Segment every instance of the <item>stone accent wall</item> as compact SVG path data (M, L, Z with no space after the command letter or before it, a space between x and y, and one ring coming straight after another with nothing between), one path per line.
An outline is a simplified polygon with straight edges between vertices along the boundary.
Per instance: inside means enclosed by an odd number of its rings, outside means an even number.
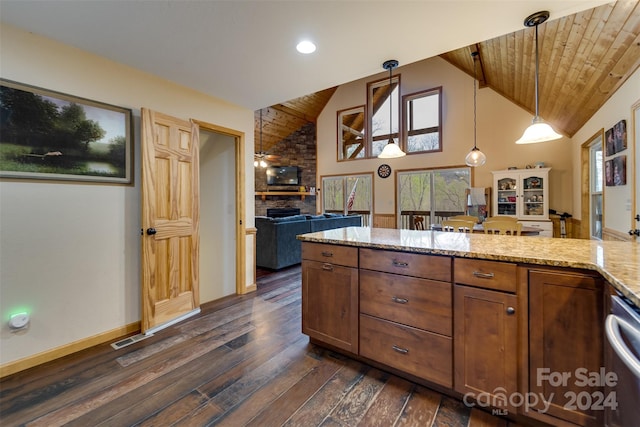
M269 154L281 155L280 159L268 162L271 166L299 166L301 175L301 186L317 188L316 179L316 126L313 122L304 126L277 144L269 150ZM291 196L269 196L263 201L261 196L256 196L255 203L255 216L265 216L267 208L299 208L302 214L316 214L316 196L306 196L303 202L300 196L291 194ZM259 167L255 169L255 192L261 192L271 190L283 189L286 187L268 187L266 181L266 170Z

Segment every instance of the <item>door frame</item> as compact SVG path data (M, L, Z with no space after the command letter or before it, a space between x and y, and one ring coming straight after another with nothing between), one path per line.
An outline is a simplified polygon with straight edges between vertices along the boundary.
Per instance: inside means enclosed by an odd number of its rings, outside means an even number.
M247 287L246 280L246 268L247 264L246 253L246 243L245 239L246 227L244 218L246 213L245 200L245 133L237 130L194 119L191 119L201 128L199 129L225 135L234 138L235 146L235 187L236 197L235 201L236 221L236 227L235 231L236 241L236 294L241 295L255 290L255 283L251 286Z
M583 143L581 145L581 212L580 235L575 237L586 239L590 239L591 233L591 202L590 198L591 190L591 175L590 152L591 146L596 139L600 138L604 147L605 142L604 137L604 128L601 128ZM602 213L602 230L604 238L605 210L605 192L603 184ZM603 169L604 172L604 164Z

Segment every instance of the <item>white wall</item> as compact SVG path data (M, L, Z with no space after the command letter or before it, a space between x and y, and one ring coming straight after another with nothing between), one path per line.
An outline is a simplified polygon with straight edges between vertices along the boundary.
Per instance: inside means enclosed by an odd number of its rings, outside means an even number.
M140 320L140 108L145 107L185 119L191 118L245 132L245 152L253 152L253 112L174 84L139 71L3 24L0 28L0 77L7 79L132 109L135 119L135 186L126 186L5 180L0 181L0 362L4 364L119 328ZM7 327L8 316L17 308L28 308L32 316L31 326L26 333L12 334ZM246 225L253 226L253 176L246 176ZM249 175L253 174L252 159L247 155L245 169Z
M379 164L388 163L394 170L464 165L464 158L473 146L473 85L471 77L440 58L436 57L394 69L394 75L401 74L401 93L407 94L439 86L443 86L443 151L438 153L408 155L398 159L371 159L337 162L337 111L366 104L366 82L383 78L389 74L383 71L378 75L339 86L318 119L318 176L326 175L376 171ZM542 161L552 169L550 176L550 207L562 212L573 212L572 197L573 186L571 181L572 159L571 143L568 138L539 144L515 145L516 141L531 122L533 116L490 89L484 87L477 92L477 145L487 156L486 164L475 169L474 187L490 187L493 183L491 171L505 169L511 166L522 168L537 161ZM374 212L382 215L394 213L394 176L382 180L374 173ZM319 199L318 210L322 210Z
M623 119L627 121L627 129L628 149L621 154L627 154L627 186L604 187L604 229L610 229L624 233L627 233L629 229L637 227L631 221L632 180L633 161L632 163L633 140L631 106L640 100L640 69L638 69L611 97L572 138L574 170L572 176L575 188L580 188L581 179L580 162L581 145L587 141L597 132L603 129L606 131L619 121ZM573 193L573 201L576 218L581 218L581 204L580 191Z

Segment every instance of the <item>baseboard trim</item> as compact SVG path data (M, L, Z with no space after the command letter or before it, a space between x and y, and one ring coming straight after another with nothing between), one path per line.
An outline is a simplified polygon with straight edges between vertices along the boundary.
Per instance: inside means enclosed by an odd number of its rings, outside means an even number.
M138 321L100 334L77 341L49 350L21 359L1 365L0 366L0 378L10 375L68 355L97 345L121 338L126 335L140 332L142 324Z
M615 230L607 228L603 228L603 240L606 241L632 241L632 237L627 233L622 232Z

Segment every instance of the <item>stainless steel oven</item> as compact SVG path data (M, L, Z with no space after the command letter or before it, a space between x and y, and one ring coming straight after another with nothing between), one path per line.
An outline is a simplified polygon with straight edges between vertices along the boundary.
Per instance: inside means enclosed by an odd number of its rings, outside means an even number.
M614 372L617 376L617 382L605 386L605 396L612 396L611 393L615 393L615 400L610 399L608 403L615 402L615 405L605 405L605 426L610 427L628 427L640 425L640 311L622 296L612 296L611 307L611 313L607 316L605 324L606 342L605 354L606 372Z

